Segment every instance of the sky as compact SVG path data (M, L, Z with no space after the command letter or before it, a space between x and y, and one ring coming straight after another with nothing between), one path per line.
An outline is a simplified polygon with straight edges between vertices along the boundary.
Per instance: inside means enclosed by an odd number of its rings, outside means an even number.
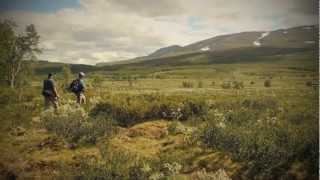
M34 24L41 37L41 46L43 52L38 59L59 62L70 63L93 64L100 62L107 62L124 60L140 56L145 56L160 48L172 45L185 45L215 36L246 31L265 31L296 26L318 24L318 0L200 0L0 0L0 20L9 19L15 21L22 30L27 24Z

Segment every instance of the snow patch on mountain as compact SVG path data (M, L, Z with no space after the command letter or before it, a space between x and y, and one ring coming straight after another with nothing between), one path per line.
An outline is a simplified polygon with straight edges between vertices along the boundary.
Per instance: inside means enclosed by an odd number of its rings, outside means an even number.
M306 30L311 30L312 28L312 26L307 26L303 28Z
M207 46L200 49L202 51L210 51L210 47Z
M314 41L304 41L304 43L309 44L314 44L316 42Z
M266 37L271 33L269 32L266 32L262 33L260 37L252 43L254 44L254 45L259 47L260 46L262 45L260 41L261 40Z

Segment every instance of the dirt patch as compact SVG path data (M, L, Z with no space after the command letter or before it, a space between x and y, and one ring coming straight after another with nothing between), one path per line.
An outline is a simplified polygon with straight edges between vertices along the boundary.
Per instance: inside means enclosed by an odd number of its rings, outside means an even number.
M167 126L168 126L168 122L166 121L154 121L152 122L148 122L140 124L139 124L128 129L127 136L132 138L135 137L144 136L142 137L153 139L160 139L168 135Z

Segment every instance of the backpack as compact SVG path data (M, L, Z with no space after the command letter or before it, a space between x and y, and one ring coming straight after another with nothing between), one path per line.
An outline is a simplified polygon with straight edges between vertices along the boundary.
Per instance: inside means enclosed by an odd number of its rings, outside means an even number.
M80 80L76 79L77 80L73 80L69 87L69 90L72 92L77 94L78 93L79 93L83 90L83 86L81 85Z
M43 96L48 97L52 97L53 96L53 92L49 90L43 90L42 93Z
M46 97L50 97L54 96L53 90L54 86L53 81L51 80L44 80L43 82L43 86L42 95Z

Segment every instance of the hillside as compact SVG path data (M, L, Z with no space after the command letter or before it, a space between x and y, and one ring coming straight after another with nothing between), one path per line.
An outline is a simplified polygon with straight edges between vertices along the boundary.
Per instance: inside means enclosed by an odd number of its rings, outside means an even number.
M300 57L309 57L309 59L316 59L318 46L317 41L318 41L317 26L302 26L288 29L282 29L270 32L246 32L228 35L218 36L182 47L176 45L168 47L162 48L147 56L122 61L107 63L101 63L96 66L72 64L68 64L74 74L80 71L88 72L97 71L103 71L106 73L111 73L129 70L133 72L139 69L147 67L152 71L158 66L163 67L173 67L216 64L233 63L246 63L267 61L268 63L280 60L284 60L296 59ZM35 73L41 75L46 74L49 72L56 73L60 72L65 64L61 63L55 63L43 61L38 61L35 65ZM149 67L154 68L152 70Z
M199 63L202 63L203 56L207 56L207 54L213 54L217 53L220 58L222 53L229 54L226 52L232 52L235 50L239 52L236 54L241 56L240 50L244 50L245 55L252 51L254 55L256 52L261 52L266 55L269 53L276 54L269 50L271 49L283 52L294 52L295 50L299 51L308 49L313 50L317 49L318 35L318 26L301 26L287 29L283 29L267 32L260 31L254 32L245 32L233 34L217 36L212 38L197 42L191 44L183 47L177 45L161 48L148 56L135 58L130 60L108 63L99 63L98 66L109 65L120 65L134 63L138 63L142 64L148 61L157 61L161 59L164 61L168 60L169 61L188 57L193 58L195 64L198 58ZM262 52L262 49L267 49L267 52ZM195 53L197 56L201 53L201 56L195 58ZM171 64L175 64L175 62L170 62Z
M312 46L316 43L317 35L318 30L316 26L303 26L286 29L282 29L269 32L246 32L235 34L219 36L209 39L191 44L183 47L182 52L205 51L213 51L233 49L248 47L266 47L289 48L303 48Z
M33 64L34 70L37 75L44 75L50 73L58 73L62 71L62 67L65 66L69 66L72 72L75 73L82 71L85 72L89 72L97 70L97 67L89 65L79 64L70 64L54 62L50 62L41 60L39 61L33 62Z

